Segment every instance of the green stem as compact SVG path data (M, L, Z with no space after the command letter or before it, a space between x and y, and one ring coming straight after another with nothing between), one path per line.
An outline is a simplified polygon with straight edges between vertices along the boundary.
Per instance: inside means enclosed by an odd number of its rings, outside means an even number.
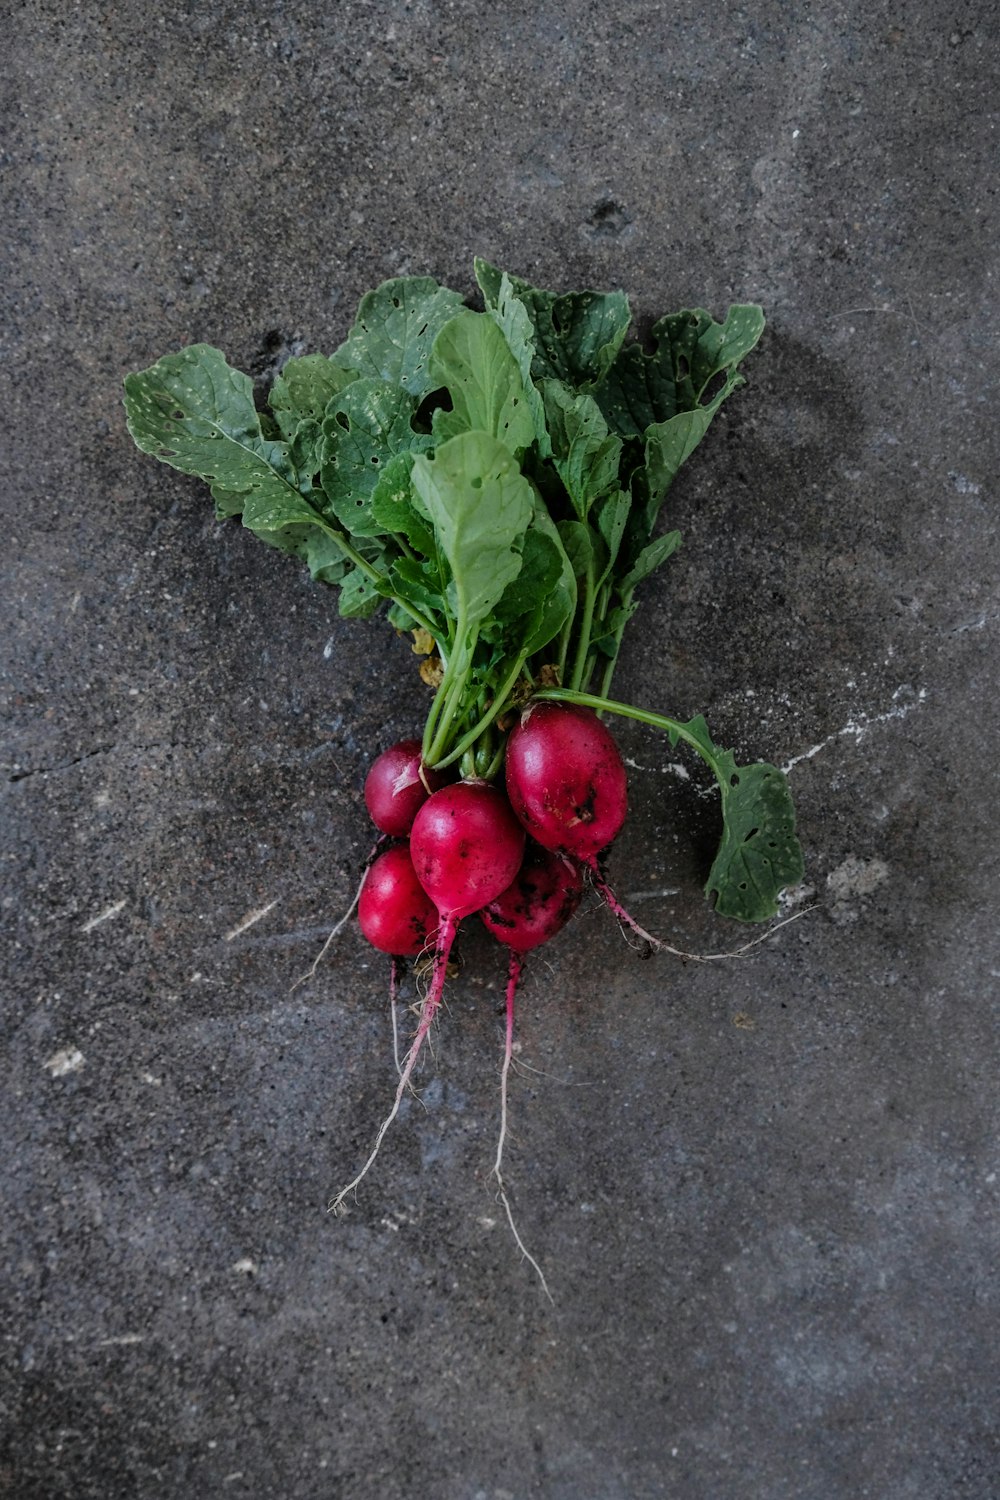
M441 708L436 717L436 728L430 737L425 733L425 763L431 767L435 767L448 748L448 743L454 727L452 720L463 695L472 667L474 652L478 637L478 630L473 632L470 640L464 615L459 616L455 634L456 648L450 662L442 688L445 695Z
M595 590L592 570L587 570L584 602L580 622L578 643L570 685L574 689L579 689L584 677L590 642L595 602Z
M371 582L381 584L385 583L386 575L375 568L359 553L351 545L343 533L325 523L322 528L335 542L346 557L368 577ZM426 630L436 638L437 632L435 626L410 603L394 593L389 593L383 596L390 599L408 614L417 626Z
M600 696L568 689L556 688L541 690L534 694L535 699L570 702L597 710L615 713L662 730L669 734L674 741L680 739L695 749L701 757L705 759L705 747L685 724L675 719Z
M433 763L435 769L442 769L459 759L492 722L504 712L512 692L524 668L526 656L522 654L498 691L491 705L475 724L458 742L444 759Z

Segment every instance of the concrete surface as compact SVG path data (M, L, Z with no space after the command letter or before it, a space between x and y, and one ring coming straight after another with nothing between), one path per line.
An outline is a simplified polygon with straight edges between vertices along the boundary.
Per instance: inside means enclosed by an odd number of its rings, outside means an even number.
M997 710L995 9L985 3L837 4L448 3L36 4L8 8L4 34L4 826L2 1494L22 1499L522 1500L990 1500L1000 1494L997 1307ZM551 1308L510 1241L488 1181L498 1117L500 959L472 934L417 1104L409 1107L349 1216L334 1222L324 1206L364 1151L394 1086L384 967L348 932L311 985L289 992L352 891L368 838L359 789L374 750L419 725L426 701L407 652L377 624L343 623L297 566L211 518L204 491L134 452L119 407L122 374L191 339L209 339L260 376L293 349L334 348L362 291L393 272L428 272L470 293L476 251L548 286L624 285L643 319L684 303L760 299L771 321L750 378L674 493L685 549L647 592L617 682L621 695L682 714L704 709L722 741L790 766L817 910L744 962L702 967L634 956L604 912L591 911L532 969L524 994L508 1173L521 1227L555 1291ZM700 902L713 813L666 746L635 726L622 731L635 809L612 872L648 924L700 949L740 940Z

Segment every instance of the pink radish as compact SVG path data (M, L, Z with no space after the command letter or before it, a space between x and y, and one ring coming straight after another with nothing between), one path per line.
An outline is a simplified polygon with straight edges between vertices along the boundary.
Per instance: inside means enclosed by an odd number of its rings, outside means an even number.
M550 850L576 859L589 870L595 886L617 918L655 948L666 946L646 931L624 909L599 869L598 854L610 845L624 824L627 810L627 783L624 765L614 739L591 709L573 704L544 701L529 704L509 736L506 751L506 775L508 794L517 816L538 843Z
M346 1197L359 1183L373 1164L386 1132L398 1112L422 1046L441 1001L450 953L461 920L490 902L511 884L521 864L526 836L502 792L485 782L465 781L436 791L418 810L411 833L410 852L417 877L436 908L439 920L430 984L420 1012L418 1026L404 1062L392 1108L377 1133L373 1149L358 1175L335 1197L330 1209L335 1212Z
M404 838L409 834L416 813L431 793L447 784L451 779L447 774L423 767L421 745L419 740L403 740L383 751L372 764L365 781L364 794L369 813L376 827L392 837Z
M417 878L408 847L402 843L391 847L378 856L369 867L360 893L358 910L359 924L364 935L375 948L394 956L416 956L434 942L439 915Z
M564 856L545 849L533 841L529 840L520 869L511 885L479 912L482 921L494 937L510 949L513 955L521 955L550 940L572 917L581 902L583 885L579 867Z
M537 842L553 852L568 854L591 866L596 855L613 841L626 819L627 797L625 769L613 737L591 709L545 701L529 704L509 736L506 749L507 792L516 815Z

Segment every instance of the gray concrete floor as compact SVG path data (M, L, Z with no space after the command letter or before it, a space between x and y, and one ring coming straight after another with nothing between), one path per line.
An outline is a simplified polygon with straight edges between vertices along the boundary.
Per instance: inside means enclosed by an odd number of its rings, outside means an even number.
M224 1497L617 1500L987 1500L1000 1494L997 1331L997 703L995 10L984 3L803 5L362 3L38 4L10 9L4 33L4 799L2 1494L28 1500ZM590 911L532 969L524 991L508 1173L522 1229L555 1292L550 1307L509 1239L488 1180L497 1125L502 961L473 933L422 1083L353 1209L337 1222L324 1207L366 1147L394 1086L384 966L349 932L310 986L289 992L352 892L369 837L359 792L373 752L421 723L426 701L409 656L382 625L339 621L329 596L235 525L215 526L203 490L134 451L119 406L122 374L189 340L206 339L259 375L290 350L333 349L363 291L394 272L427 272L469 293L477 251L547 286L625 286L643 320L681 304L761 300L770 325L749 377L673 494L685 548L648 590L616 683L622 697L684 715L703 709L722 741L790 766L816 910L745 962L701 967L635 956L605 913ZM728 946L742 935L705 911L699 894L714 817L663 741L623 727L634 814L612 860L614 878L650 925L696 948Z

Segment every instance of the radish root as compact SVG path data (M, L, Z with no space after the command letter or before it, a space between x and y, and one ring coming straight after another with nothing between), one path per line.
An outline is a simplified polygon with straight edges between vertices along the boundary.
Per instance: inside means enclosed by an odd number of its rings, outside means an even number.
M784 918L766 931L735 949L717 953L699 954L679 949L656 937L643 928L620 903L606 880L601 876L597 867L596 856L584 861L589 871L596 890L621 924L628 928L655 950L669 953L685 961L698 962L711 962L742 957L761 944L767 942L783 927L809 913L815 907L807 907Z
M508 1084L513 1048L514 1012L515 997L523 966L522 957L511 948L506 1000L506 1020L504 1057L501 1072L501 1114L496 1156L492 1173L498 1185L497 1198L503 1205L512 1235L521 1253L534 1270L549 1301L554 1305L553 1298L540 1265L525 1245L517 1228L502 1176L502 1159L507 1131L508 1107Z
M431 985L421 1007L419 1023L402 1067L393 1104L377 1133L372 1150L358 1174L336 1196L329 1205L329 1211L335 1214L339 1212L346 1197L357 1188L377 1158L386 1133L397 1116L421 1049L441 1002L450 952L458 929L458 919L450 916L442 918L436 943Z
M309 970L300 976L292 985L289 991L291 993L314 976L320 964L334 941L339 935L353 915L357 907L369 868L383 841L381 837L372 848L365 860L362 875L350 906L334 926Z

